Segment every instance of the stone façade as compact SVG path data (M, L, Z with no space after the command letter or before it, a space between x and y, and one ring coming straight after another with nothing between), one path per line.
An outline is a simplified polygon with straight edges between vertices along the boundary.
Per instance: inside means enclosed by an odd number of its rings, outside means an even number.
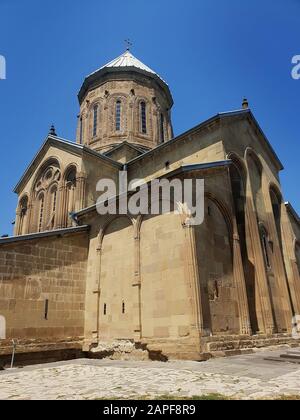
M86 78L79 94L80 112L78 120L77 144L60 138L52 130L15 189L19 199L16 215L15 236L0 240L0 355L11 351L10 339L18 339L20 352L65 349L74 346L88 352L102 343L130 340L137 347L168 358L200 359L208 352L216 354L267 345L296 342L291 338L293 316L300 314L300 241L299 218L290 205L284 202L279 179L282 165L245 102L241 110L219 114L174 139L171 118L172 99L168 86L159 76L128 52ZM202 178L205 183L205 219L201 226L189 227L180 215L132 216L100 216L94 207L97 199L96 183L104 177L118 182L119 171L126 168L129 181L138 178L147 182L159 178Z

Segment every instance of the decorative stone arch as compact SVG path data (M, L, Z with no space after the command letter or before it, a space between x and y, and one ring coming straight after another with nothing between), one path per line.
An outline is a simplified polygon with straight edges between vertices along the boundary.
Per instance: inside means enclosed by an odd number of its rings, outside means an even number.
M263 194L264 196L264 183L265 179L263 166L261 161L259 157L256 153L252 148L248 147L245 152L245 159L247 163L248 173L252 193L253 201L258 217L258 219L262 218L265 214L265 204Z
M64 169L63 174L63 181L66 182L69 174L72 170L75 170L76 174L78 173L78 167L77 163L73 162L73 163L68 164L66 168Z
M236 227L234 225L235 266L237 279L237 283L241 289L240 294L242 298L241 307L241 312L244 311L245 324L248 324L247 333L258 331L256 292L255 270L253 262L250 257L249 246L250 239L247 230L249 226L249 219L247 215L247 188L248 172L245 160L232 151L226 156L233 162L229 169L232 194L233 207L235 214ZM241 331L246 330L243 325Z
M280 190L278 186L271 182L270 182L268 186L269 195L273 213L274 220L277 232L279 243L281 250L282 256L283 258L283 247L282 240L281 225L281 221L282 207L284 206L284 202L281 191Z
M106 232L110 225L117 219L121 217L127 218L132 224L133 228L134 228L134 232L136 232L136 223L135 219L126 214L122 215L108 215L106 219L100 229L100 230L98 234L97 241L98 244L97 249L100 250L102 249L103 240Z
M227 226L229 238L231 240L231 244L232 246L233 236L233 225L232 216L230 211L225 203L220 199L216 196L210 192L205 192L205 197L214 202L222 214L225 220Z
M51 211L50 210L49 204L51 200L49 196L51 187L54 183L58 184L61 179L62 168L61 161L58 157L52 156L45 161L40 167L34 179L33 186L32 184L31 199L33 208L32 215L30 230L33 231L39 231L45 229L49 229L50 220L49 220ZM40 199L42 193L44 195L43 204Z
M34 193L36 185L40 177L44 175L47 169L52 166L55 167L57 167L61 172L62 164L61 160L60 158L56 156L51 156L53 157L49 157L45 162L44 161L38 170L33 182L32 187L31 193L35 194Z
M234 267L235 259L234 260L233 221L232 212L222 199L211 192L205 192L205 220L203 224L195 227L195 241L197 261L200 282L201 294L201 302L203 317L203 326L205 331L209 331L213 334L235 334L242 331L240 317L243 315L240 309L240 304L237 291L238 285ZM239 308L239 313L233 310L234 305ZM223 316L221 313L223 309Z
M6 338L6 320L4 316L0 314L0 340L5 340Z
M261 173L263 172L263 165L261 161L261 160L258 155L253 148L249 147L247 147L245 151L245 153L244 158L246 162L251 157L254 161L258 168Z
M136 325L136 309L135 305L137 297L134 292L135 269L136 259L135 247L134 228L133 219L127 215L115 215L106 217L98 235L98 245L97 249L98 253L98 282L101 293L98 299L98 311L99 315L98 338L107 339L107 338L132 339L134 336L134 325Z
M91 142L100 136L102 129L102 123L103 115L102 117L103 111L102 113L103 107L102 102L100 98L97 98L97 99L90 103L87 110L88 120L88 131L89 135L88 138L89 142ZM94 109L97 105L97 118L96 123L97 125L96 134L94 137Z
M135 238L139 240L140 239L141 229L142 224L145 217L150 216L151 216L151 208L150 195L149 198L148 209L148 214L141 214L137 216L138 217L132 219L134 224L135 232ZM170 208L173 209L171 208L175 209L175 203L173 198L171 195L170 200ZM183 226L184 222L184 217L182 217L181 219L181 223ZM157 214L159 215L153 215L153 217L155 217L160 215L162 214ZM160 200L160 204L162 202L161 198ZM172 210L171 213L173 213Z
M137 96L135 99L134 104L134 130L136 135L145 137L150 138L152 138L153 131L152 110L152 105L149 99L145 97L141 96ZM146 108L146 133L142 133L141 112L141 104L145 102Z
M269 186L269 190L273 192L274 192L274 193L277 197L279 202L282 203L283 203L283 197L279 187L274 182L270 182L268 186Z
M245 190L246 188L247 172L247 168L243 158L239 156L234 152L230 152L227 154L227 158L233 162L233 164L237 169L238 170L244 185Z

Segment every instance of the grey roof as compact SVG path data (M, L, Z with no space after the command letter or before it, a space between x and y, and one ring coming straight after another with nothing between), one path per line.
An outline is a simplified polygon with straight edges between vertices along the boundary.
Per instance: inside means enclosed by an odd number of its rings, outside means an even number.
M0 245L3 244L9 244L11 243L23 241L37 239L41 239L41 238L54 236L61 237L65 235L75 233L86 232L90 229L90 225L81 225L83 226L79 226L67 228L41 232L37 233L33 233L20 236L13 236L5 238L0 238Z
M105 68L115 68L117 69L127 67L131 67L142 70L149 73L153 74L157 76L163 81L167 84L156 72L143 63L138 59L129 51L127 50L126 52L121 55L100 68L96 71L91 74L93 74L100 70L104 69Z
M156 178L158 180L164 178L168 178L181 173L185 173L192 172L198 170L204 170L218 168L222 167L222 168L230 166L233 162L230 160L223 160L221 161L217 161L205 163L195 164L186 164L182 165L176 169L168 172ZM93 211L97 208L97 204L94 204L81 210L75 213L77 216L81 216L85 214ZM110 199L113 200L120 196L120 193L116 196ZM145 185L150 183L152 181L146 181ZM125 191L124 195L128 194Z
M136 58L131 52L127 50L127 51L118 57L101 67L97 70L87 76L84 81L78 94L79 102L81 103L85 96L85 95L91 85L92 86L97 85L103 76L107 75L109 73L119 73L132 72L139 73L143 75L147 76L156 81L160 87L164 90L166 94L171 107L173 104L173 100L171 92L167 83L153 70Z
M285 202L285 205L290 214L291 214L297 223L300 224L300 220L299 216L297 212L294 208L290 202Z

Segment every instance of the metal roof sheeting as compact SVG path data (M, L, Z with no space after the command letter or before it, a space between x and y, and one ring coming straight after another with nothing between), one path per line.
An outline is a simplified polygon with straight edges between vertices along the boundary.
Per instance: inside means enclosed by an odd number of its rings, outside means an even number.
M136 68L157 76L165 83L166 83L156 72L147 66L138 59L128 50L126 52L121 55L100 68L96 71L91 74L92 75L96 73L100 70L102 70L106 68L118 68L131 67Z

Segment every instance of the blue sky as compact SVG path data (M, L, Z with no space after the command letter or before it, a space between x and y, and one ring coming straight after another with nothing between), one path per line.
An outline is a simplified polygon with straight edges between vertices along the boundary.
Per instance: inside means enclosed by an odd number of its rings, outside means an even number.
M183 1L165 0L115 0L111 2L99 0L0 0L0 54L7 58L7 80L0 80L0 118L2 154L0 231L0 235L12 232L11 222L14 218L16 197L12 190L33 156L39 148L48 132L50 124L54 122L59 136L75 140L76 116L78 112L77 93L85 76L124 51L124 39L129 38L134 42L133 53L162 76L170 85L174 97L173 124L176 135L219 112L240 108L243 96L247 96L254 113L285 167L281 177L285 197L300 213L299 185L300 129L300 82L292 79L291 75L293 55L300 54L299 32L300 24L300 0L270 0L243 2L236 0L187 0Z

